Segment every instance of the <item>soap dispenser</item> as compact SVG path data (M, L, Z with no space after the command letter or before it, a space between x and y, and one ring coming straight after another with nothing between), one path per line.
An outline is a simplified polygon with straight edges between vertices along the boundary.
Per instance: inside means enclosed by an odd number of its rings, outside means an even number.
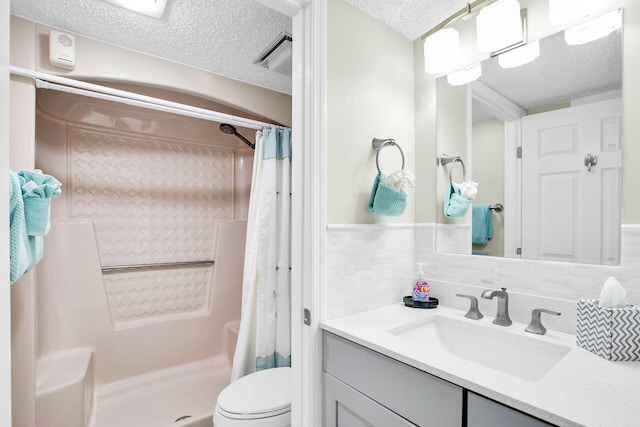
M412 291L412 297L413 301L425 302L429 300L430 287L428 282L425 279L425 273L423 269L424 263L417 263L416 276Z

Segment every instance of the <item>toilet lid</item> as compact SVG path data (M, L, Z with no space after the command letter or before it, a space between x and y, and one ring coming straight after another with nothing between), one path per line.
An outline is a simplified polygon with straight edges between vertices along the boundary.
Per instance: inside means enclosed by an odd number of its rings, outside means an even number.
M291 401L291 387L292 379L291 368L284 367L264 370L253 373L239 379L228 386L218 395L217 408L227 416L238 418L256 418L286 412L290 409Z

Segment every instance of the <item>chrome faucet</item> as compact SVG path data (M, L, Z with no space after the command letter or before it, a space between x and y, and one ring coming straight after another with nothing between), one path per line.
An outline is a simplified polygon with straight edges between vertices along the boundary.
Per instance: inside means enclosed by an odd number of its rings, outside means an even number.
M497 312L496 316L493 321L494 324L504 326L508 326L512 324L508 311L508 293L506 292L507 288L501 288L501 290L486 290L482 292L481 297L487 299L492 299L497 296L498 300L498 305Z

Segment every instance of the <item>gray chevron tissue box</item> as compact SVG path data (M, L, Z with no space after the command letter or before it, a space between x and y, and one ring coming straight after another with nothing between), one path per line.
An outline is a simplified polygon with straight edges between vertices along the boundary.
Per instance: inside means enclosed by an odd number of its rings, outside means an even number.
M640 307L634 306L615 308L600 307L596 299L580 299L577 305L577 345L605 359L615 361L633 361L640 360Z

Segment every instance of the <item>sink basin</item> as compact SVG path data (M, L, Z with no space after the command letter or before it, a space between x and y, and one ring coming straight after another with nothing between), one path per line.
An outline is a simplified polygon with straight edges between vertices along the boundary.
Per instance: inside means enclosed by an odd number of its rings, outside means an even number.
M530 381L536 381L540 379L562 359L571 349L565 346L544 341L537 338L515 333L496 325L474 323L465 319L457 319L437 315L423 320L392 329L386 332L416 343L426 349L437 349L478 364Z

